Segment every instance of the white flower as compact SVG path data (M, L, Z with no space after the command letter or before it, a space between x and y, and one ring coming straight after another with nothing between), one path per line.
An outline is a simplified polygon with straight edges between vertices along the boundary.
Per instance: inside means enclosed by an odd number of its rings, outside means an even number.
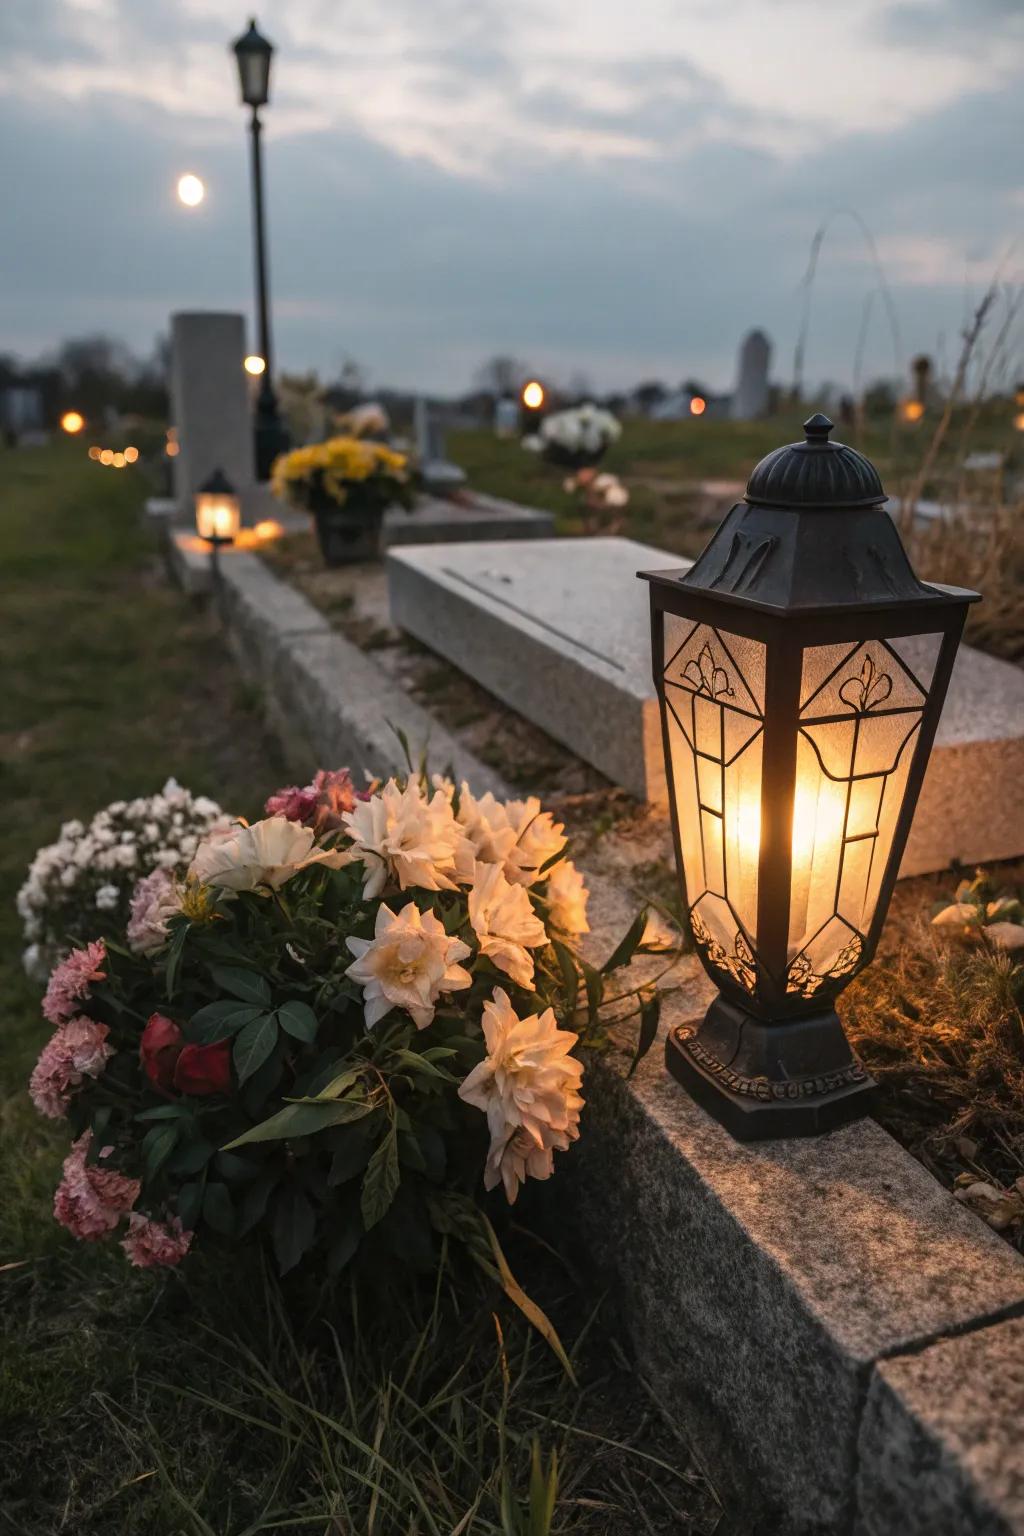
M247 827L241 825L214 833L200 844L189 871L190 876L203 884L234 891L253 890L263 887L277 889L302 869L319 862L337 868L344 860L344 854L313 848L315 835L312 829L278 816L265 819Z
M463 781L460 790L458 821L473 849L476 859L483 863L504 865L516 841L516 830L510 823L506 806L489 791L477 800Z
M481 953L488 956L494 965L505 972L520 986L531 987L534 974L534 963L528 949L547 945L548 938L544 925L535 913L525 887L508 882L500 865L477 864L473 883L468 899L470 921L479 941Z
M582 875L570 860L564 858L549 873L546 894L550 919L552 926L567 934L574 935L590 932L586 911L589 894L585 886Z
M126 930L127 943L134 953L149 954L161 948L166 943L169 919L180 910L180 893L174 880L166 870L159 868L138 882L132 893L129 918Z
M567 842L562 824L554 822L550 813L541 811L539 798L531 797L524 801L516 800L507 802L505 808L509 823L515 833L515 842L505 862L506 873L509 879L523 886L532 886L541 875L541 870L565 849Z
M442 993L469 987L472 977L458 962L470 955L470 947L460 940L449 936L440 920L431 911L422 912L410 901L397 915L383 902L377 910L374 939L346 938L347 947L357 957L345 973L363 986L366 1028L372 1028L393 1006L407 1010L419 1030L428 1026L433 1019L436 1002Z
M582 1065L568 1054L578 1040L573 1032L559 1030L552 1009L520 1020L503 988L495 988L492 1001L484 1003L482 1025L487 1049L487 1057L472 1070L458 1090L460 1099L486 1112L491 1140L484 1176L485 1188L492 1189L502 1180L510 1204L514 1201L524 1177L548 1178L552 1171L554 1149L565 1150L578 1136L579 1113L584 1103L579 1093L583 1072Z
M95 896L95 905L99 911L115 911L118 905L120 894L119 887L110 883L99 886Z
M347 857L365 864L364 898L378 896L390 877L404 890L416 886L433 891L455 889L457 865L465 869L468 850L463 833L456 821L444 790L436 790L428 800L416 779L411 779L403 791L393 778L367 801L362 801L341 817L354 843Z

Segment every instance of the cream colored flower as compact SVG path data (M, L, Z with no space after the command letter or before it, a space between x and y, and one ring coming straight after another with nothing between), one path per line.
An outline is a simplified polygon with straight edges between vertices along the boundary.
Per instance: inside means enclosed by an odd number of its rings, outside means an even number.
M488 1055L467 1077L459 1089L459 1098L485 1112L492 1140L483 1177L488 1190L503 1181L509 1203L514 1202L521 1182L528 1176L545 1179L552 1172L553 1150L565 1150L578 1136L579 1114L584 1102L579 1092L583 1073L582 1065L569 1054L578 1039L573 1032L559 1030L552 1009L520 1020L503 988L495 988L492 1000L484 1003L482 1024Z
M464 781L460 790L458 820L472 846L476 859L483 863L504 865L516 842L516 830L510 823L506 806L489 791L479 798L475 798Z
M357 957L345 973L363 986L365 1023L371 1029L393 1006L407 1010L419 1030L431 1024L439 995L470 986L472 977L458 962L470 955L469 945L448 935L439 919L431 911L421 912L411 901L396 915L383 902L377 910L374 939L346 938L347 947Z
M508 974L519 986L528 987L533 983L534 965L528 949L547 945L548 938L544 925L535 913L526 890L522 886L509 883L500 865L479 863L476 867L473 883L468 896L469 918L479 941L481 953L488 956L494 965Z
M563 826L554 821L550 813L541 811L540 802L536 797L506 802L505 809L509 824L515 832L515 841L505 861L505 870L509 879L528 888L541 878L541 869L564 850L567 844Z
M365 867L363 898L378 896L391 878L404 890L413 886L435 891L455 889L456 866L464 863L466 851L465 838L454 817L448 797L437 789L428 800L417 779L411 779L403 791L393 778L368 800L360 803L342 818L354 843L348 857L362 862Z
M189 870L189 878L207 886L234 891L252 890L269 887L276 890L301 870L319 862L336 868L345 862L345 855L339 852L314 848L314 830L276 815L248 826L239 824L211 835L200 844Z
M589 895L580 872L570 860L564 859L554 866L548 877L546 891L550 921L553 927L569 935L583 934L590 931L586 912Z

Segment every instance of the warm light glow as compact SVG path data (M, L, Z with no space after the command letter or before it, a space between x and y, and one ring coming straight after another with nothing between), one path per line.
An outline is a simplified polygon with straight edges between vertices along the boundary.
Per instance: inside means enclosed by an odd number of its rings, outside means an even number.
M88 449L88 456L91 460L96 461L100 459L101 451L95 444Z
M100 454L100 461L102 465L108 466L112 464L114 456L113 451L109 449L103 449Z
M112 454L112 466L119 469L124 467L126 462L124 452L117 451Z
M901 413L904 421L912 424L921 420L925 412L925 406L922 401L915 399L909 399L902 402Z
M545 392L539 381L533 380L525 385L522 392L522 402L528 409L538 409L544 404Z
M690 414L696 417L702 415L706 409L706 401L703 397L697 396L693 396L690 401L689 408Z
M205 196L205 187L203 181L196 175L192 173L186 173L179 178L177 185L177 195L180 202L187 207L195 207L202 203Z
M77 411L71 410L64 413L59 421L63 431L71 435L81 432L85 425L84 417Z
M166 435L165 454L169 457L176 457L180 450L180 446L178 441L176 428L171 427L167 429Z
M1024 411L1015 417L1014 422L1015 429L1024 433Z
M124 459L127 464L133 464L139 459L139 450L134 446L129 446L124 449Z
M196 525L199 536L205 539L234 540L238 533L240 524L240 502L238 496L217 492L199 492L196 496Z
M280 536L283 531L282 525L274 519L266 519L258 522L255 526L254 531L257 537L261 539L272 539Z
M246 372L253 376L258 376L264 373L266 366L265 361L263 357L255 354L251 354L246 357L243 365Z

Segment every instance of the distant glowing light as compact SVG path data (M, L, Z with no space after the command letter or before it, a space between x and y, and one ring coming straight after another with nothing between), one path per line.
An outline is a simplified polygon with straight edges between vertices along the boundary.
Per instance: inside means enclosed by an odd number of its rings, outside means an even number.
M689 408L690 414L696 417L700 416L705 413L707 401L701 396L693 396L690 401Z
M266 365L264 358L255 354L245 357L243 366L246 372L253 376L258 376L264 373Z
M100 459L101 451L95 444L88 449L88 456L90 460L97 461Z
M256 523L254 531L257 537L261 539L272 539L280 536L283 531L282 525L274 519L265 519Z
M133 464L139 459L139 450L134 446L127 446L124 450L124 459L126 464Z
M906 399L902 405L902 416L904 421L912 424L921 420L925 412L925 403L917 399Z
M85 427L85 419L79 411L71 410L64 413L59 420L62 430L71 435L79 433Z
M1017 431L1024 432L1024 412L1017 414L1014 420L1014 426Z
M533 380L526 384L522 392L522 402L528 409L538 409L544 404L545 392L543 387L539 381Z
M102 465L107 466L112 464L114 456L113 451L109 449L103 449L100 454L100 461Z
M186 173L180 177L177 183L177 195L180 202L187 207L195 207L202 203L206 191L204 183L196 174Z
M167 429L166 436L165 452L168 457L175 457L180 452L176 428L171 427Z
M114 468L123 468L126 462L124 453L120 451L115 451L112 455L111 461Z

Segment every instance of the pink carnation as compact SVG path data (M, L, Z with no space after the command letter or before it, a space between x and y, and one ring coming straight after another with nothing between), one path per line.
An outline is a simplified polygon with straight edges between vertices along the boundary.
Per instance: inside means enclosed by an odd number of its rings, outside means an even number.
M106 1043L109 1027L82 1016L67 1021L61 1025L42 1051L30 1078L29 1091L36 1109L47 1118L61 1118L65 1115L70 1098L70 1089L80 1084L84 1076L96 1078L104 1071L107 1060L116 1052Z
M129 946L137 954L149 954L163 947L167 938L169 919L180 911L180 902L176 884L170 873L165 868L158 868L137 883L132 894L126 933Z
M267 800L265 809L268 816L282 815L290 820L314 827L319 835L341 828L343 813L354 809L356 798L349 769L343 768L338 770L317 770L311 783L303 788L292 786L283 788Z
M193 1236L192 1230L184 1231L179 1217L173 1216L165 1223L155 1221L136 1211L129 1218L129 1230L121 1245L132 1265L141 1268L164 1266L176 1266L188 1252Z
M86 1131L74 1144L63 1166L63 1176L54 1197L54 1216L78 1240L95 1240L115 1229L121 1217L130 1211L141 1190L141 1182L97 1165L87 1166L86 1160L92 1139L92 1131ZM101 1158L108 1155L112 1148L103 1148Z
M102 980L106 973L100 967L105 957L105 942L101 939L90 943L83 948L74 950L55 968L50 978L42 1005L43 1016L52 1024L59 1025L76 1013L81 1002L90 996L92 982Z

